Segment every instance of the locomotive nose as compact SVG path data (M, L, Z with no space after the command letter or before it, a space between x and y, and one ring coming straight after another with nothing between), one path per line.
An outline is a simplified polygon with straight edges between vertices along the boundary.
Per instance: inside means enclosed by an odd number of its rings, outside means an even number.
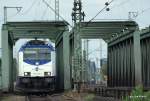
M38 71L39 69L38 65L39 67L39 62L36 62L35 64L36 66L35 71Z
M35 65L38 66L39 66L39 62L36 62Z
M38 71L40 69L37 67L36 66L35 71Z

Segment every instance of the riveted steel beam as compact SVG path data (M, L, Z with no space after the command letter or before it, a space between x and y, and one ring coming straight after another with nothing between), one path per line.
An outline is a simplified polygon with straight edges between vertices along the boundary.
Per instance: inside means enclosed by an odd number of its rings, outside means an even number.
M136 30L138 31L136 31L133 33L134 41L134 56L135 70L135 83L138 87L138 85L143 85L142 80L142 75L141 60L141 52L140 37L140 31Z
M56 21L54 22L8 22L2 26L2 90L8 92L9 92L12 87L13 89L12 83L13 83L12 79L13 75L11 71L13 64L12 60L13 56L13 44L16 40L20 39L33 38L48 38L56 42L56 39L60 36L61 40L63 38L62 35L65 30L67 34L68 32L68 23L63 21ZM68 60L66 63L67 64ZM63 67L62 65L61 67Z
M82 39L96 39L101 38L105 40L110 39L111 36L107 36L106 34L106 36L100 35L90 36L92 35L88 35L85 37L86 36L81 36Z
M119 35L120 33L124 33L124 31L135 31L138 26L136 22L132 21L104 21L100 22L96 21L98 22L81 22L80 35L83 38L97 38L95 37L99 38L103 38L108 41L113 35L117 35L117 34Z
M55 21L51 22L7 22L7 24L4 24L3 27L5 26L6 28L10 33L9 33L11 37L12 41L13 39L15 40L21 38L36 38L34 37L39 38L49 38L53 40L56 40L56 38L58 35L66 30L68 30L68 26L67 28L68 23L63 21Z
M22 32L24 31L20 32L14 31L16 32L12 32L15 33L13 35L14 39L19 38L47 38L56 39L56 35L59 33L55 34L57 32L39 32L35 31L34 33L34 31L30 32Z
M101 27L106 27L104 28L111 27L120 27L118 28L123 27L121 28L130 27L134 27L139 25L135 22L133 21L97 21L95 22L82 22L81 26L84 27L98 27L96 26Z

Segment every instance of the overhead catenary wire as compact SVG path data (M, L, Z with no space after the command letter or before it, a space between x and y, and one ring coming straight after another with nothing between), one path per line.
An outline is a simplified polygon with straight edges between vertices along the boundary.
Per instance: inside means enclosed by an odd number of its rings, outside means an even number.
M46 6L45 10L44 10L42 15L41 18L43 21L46 14L47 14L47 10L48 6Z
M66 21L63 23L69 24L69 25L72 29L73 27L71 24L67 23L67 22L60 14L55 11L55 9L50 6L45 0L43 0L43 4L44 2L47 6L48 7L56 14L64 21Z
M138 15L133 19L136 20L137 20L137 18L146 12L150 10L150 8L147 8L138 13ZM150 25L146 22L142 21L139 19L138 18L138 22L143 23L147 25ZM142 26L138 26L141 27L142 29Z
M123 1L122 2L111 7L110 9L115 9L113 8L119 7L127 3L130 3L128 2L132 0L125 0Z
M110 9L114 9L115 8L123 5L127 3L130 3L128 2L132 0L125 0L120 3L111 7ZM150 6L149 8L147 8L143 10L142 9L139 13L138 11L138 14L135 18L135 19L144 13L150 10Z
M18 10L15 14L8 16L8 19L10 19L16 16L21 12L19 11ZM0 22L4 21L4 18L0 20Z
M39 16L40 9L39 9L41 5L41 0L39 0L37 3L37 4L34 10L34 17L33 17L36 22L37 19L38 21L37 16Z
M49 7L46 7L44 12L43 13L41 17L41 19L45 19L44 18L47 12L47 8Z
M144 13L150 10L150 6L149 8L147 8L137 12L134 12L137 14L133 17L135 18L131 20L135 20Z
M9 19L14 17L19 14L23 14L22 15L29 13L35 4L36 4L37 0L34 0L31 5L25 12L21 13L19 10L19 13L17 9L17 13L14 14L8 17ZM1 21L0 19L0 22L4 21L4 17Z
M27 10L26 11L22 13L20 13L24 15L25 14L29 13L34 6L36 4L37 0L34 0Z
M149 8L147 8L138 13L138 15L135 19L140 15L141 15L146 12L150 10L150 6Z
M114 0L109 1L111 2L106 2L105 5L105 7L104 7L92 18L87 22L90 22L95 19L98 15L108 7Z

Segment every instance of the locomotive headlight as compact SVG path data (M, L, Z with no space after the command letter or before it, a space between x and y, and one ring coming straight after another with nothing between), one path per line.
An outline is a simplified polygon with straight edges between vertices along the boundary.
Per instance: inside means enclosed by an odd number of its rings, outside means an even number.
M31 73L29 72L24 72L24 76L31 76Z
M48 73L49 77L51 74L49 71Z
M39 64L39 62L36 62L35 65L38 66Z
M44 72L44 76L51 76L51 72Z

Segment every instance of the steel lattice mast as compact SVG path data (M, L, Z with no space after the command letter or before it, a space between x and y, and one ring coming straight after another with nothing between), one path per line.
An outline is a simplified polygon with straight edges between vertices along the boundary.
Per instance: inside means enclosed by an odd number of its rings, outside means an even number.
M84 18L85 15L83 11L82 13L82 4L81 0L74 0L74 6L72 14L72 19L74 23L74 32L73 30L74 34L73 32L74 38L74 53L72 61L73 59L73 74L74 82L74 86L75 90L76 88L80 88L79 87L78 83L79 85L83 80L82 76L83 74L82 63L81 59L82 60L81 44L80 31L81 26L81 22L85 19Z
M55 0L55 9L56 13L55 16L55 20L58 21L59 19L59 0Z

